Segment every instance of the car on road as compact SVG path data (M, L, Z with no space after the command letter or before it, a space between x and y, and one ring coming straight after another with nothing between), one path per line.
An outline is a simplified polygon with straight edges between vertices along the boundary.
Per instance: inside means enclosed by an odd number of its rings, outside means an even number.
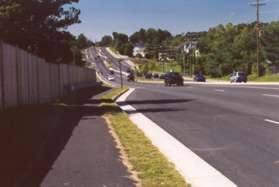
M199 73L195 75L194 80L194 81L199 82L206 82L206 79L202 73Z
M107 79L109 80L107 81L114 81L115 79L115 77L110 75L109 75Z
M164 78L165 82L165 86L171 86L173 85L182 86L184 85L184 81L182 76L179 73L175 72L169 72L167 73L166 73Z
M160 79L164 80L165 78L165 74L161 74L159 75L159 79Z
M233 72L230 77L230 82L233 83L239 83L243 82L246 83L247 81L247 77L245 73L243 72Z
M135 81L135 77L134 72L133 74L132 72L128 74L127 79L128 82L134 82Z
M152 73L145 73L144 75L145 79L152 79Z
M152 76L154 79L159 79L159 74L157 73L153 73Z
M111 68L109 68L109 73L112 75L114 75L114 70Z

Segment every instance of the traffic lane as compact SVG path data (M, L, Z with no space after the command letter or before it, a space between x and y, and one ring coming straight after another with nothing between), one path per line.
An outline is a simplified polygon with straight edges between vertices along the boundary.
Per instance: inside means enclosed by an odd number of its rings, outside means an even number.
M277 90L268 90L271 88L266 88L266 90L255 88L252 89L243 87L241 88L236 87L224 88L217 87L197 86L193 86L193 89L189 89L188 88L187 93L197 94L200 96L207 97L205 98L211 97L219 99L217 100L222 100L227 101L231 103L238 103L241 105L246 105L245 109L246 108L248 107L252 108L249 110L258 110L258 114L270 115L268 116L278 118L279 104L279 98L274 96L279 93L278 92ZM267 93L271 95L266 95Z
M113 67L119 70L119 59L114 58L105 48L101 48L102 53L111 61ZM132 68L124 61L121 62L123 71L127 71L126 72L130 69Z
M253 115L248 115L225 108L212 105L190 97L175 97L171 94L165 94L143 89L138 89L128 98L128 102L151 119L193 151L233 181L240 186L279 186L279 180L278 176L279 170L278 162L279 158L279 126L273 126L268 124L263 121L261 116Z
M164 93L172 95L174 98L179 97L188 97L201 100L205 103L212 105L221 106L229 110L235 110L236 112L240 112L244 113L248 115L253 115L255 114L260 116L267 117L267 119L271 119L279 122L278 110L279 112L279 105L278 99L276 100L268 98L268 99L263 98L263 96L259 95L253 95L253 93L238 94L236 89L234 93L228 94L230 93L222 93L216 92L210 88L204 87L199 87L194 85L181 87L165 87L162 85L151 86L151 85L142 86L147 89L156 91L159 93L165 94Z
M218 89L237 89L235 88L242 90L250 90L267 91L274 91L278 93L279 91L279 85L251 85L241 84L237 84L225 85L227 84L219 85L215 85L204 83L206 84L194 84L188 83L188 85L191 85L199 87L220 88ZM187 84L187 82L184 83Z

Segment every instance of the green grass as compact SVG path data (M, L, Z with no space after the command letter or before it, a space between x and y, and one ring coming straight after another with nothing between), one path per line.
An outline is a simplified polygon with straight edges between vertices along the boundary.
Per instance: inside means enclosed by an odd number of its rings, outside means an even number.
M119 54L119 52L117 51L118 50L113 47L109 47L110 50L116 54Z
M109 102L111 103L115 101L119 95L120 95L127 91L129 89L126 87L122 88L124 89L120 88L116 88L112 90L112 91L108 93L103 96L102 97L102 101L105 102Z
M248 80L250 81L261 82L279 82L279 74L266 75L258 78L257 76L253 74L253 75L248 76Z
M120 110L116 104L110 104L106 103L108 104L103 104L103 107L115 107L115 110L110 110L105 116L110 122L112 127L116 133L128 156L129 162L132 164L133 168L137 173L143 187L183 187L191 186L185 182L183 178L178 172L175 168L160 152L157 148L153 146L150 140L145 136L143 132L134 125L129 119L128 115ZM117 96L109 92L109 95L105 95L103 98L107 99L110 97L115 97ZM117 93L117 90L112 92Z
M158 63L157 60L153 59L143 59L145 60L139 59L134 59L133 61L139 66L139 70L142 72L149 71L147 72L163 73L164 71L164 69L163 65ZM182 72L181 67L180 65L174 62L170 63L165 63L165 72L173 71L181 73Z

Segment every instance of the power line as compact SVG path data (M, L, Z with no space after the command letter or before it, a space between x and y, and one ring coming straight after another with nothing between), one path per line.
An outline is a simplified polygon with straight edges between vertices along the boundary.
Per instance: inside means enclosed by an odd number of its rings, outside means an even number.
M255 1L257 2L249 3L250 6L255 6L256 8L257 23L256 24L257 40L257 73L259 78L261 75L261 69L260 56L261 44L260 40L261 34L261 30L260 13L260 8L261 6L265 6L267 4L266 2L262 2L259 0Z

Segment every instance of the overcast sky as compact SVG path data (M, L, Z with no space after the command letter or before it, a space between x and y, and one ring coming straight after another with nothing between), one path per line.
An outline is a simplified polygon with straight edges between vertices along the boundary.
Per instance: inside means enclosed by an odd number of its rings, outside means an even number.
M220 24L225 24L229 22L236 23L251 22L255 20L256 16L256 12L255 7L249 6L249 2L253 2L253 0L80 0L80 4L74 4L74 6L81 9L81 17L82 23L69 28L69 30L76 34L84 33L94 41L99 39L104 35L110 34L115 31L130 34L142 28L157 28L166 29L175 34L177 34L189 31L201 31L206 30L210 27ZM279 20L279 0L267 0L267 5L261 8L261 16L263 21L268 22L270 21Z

